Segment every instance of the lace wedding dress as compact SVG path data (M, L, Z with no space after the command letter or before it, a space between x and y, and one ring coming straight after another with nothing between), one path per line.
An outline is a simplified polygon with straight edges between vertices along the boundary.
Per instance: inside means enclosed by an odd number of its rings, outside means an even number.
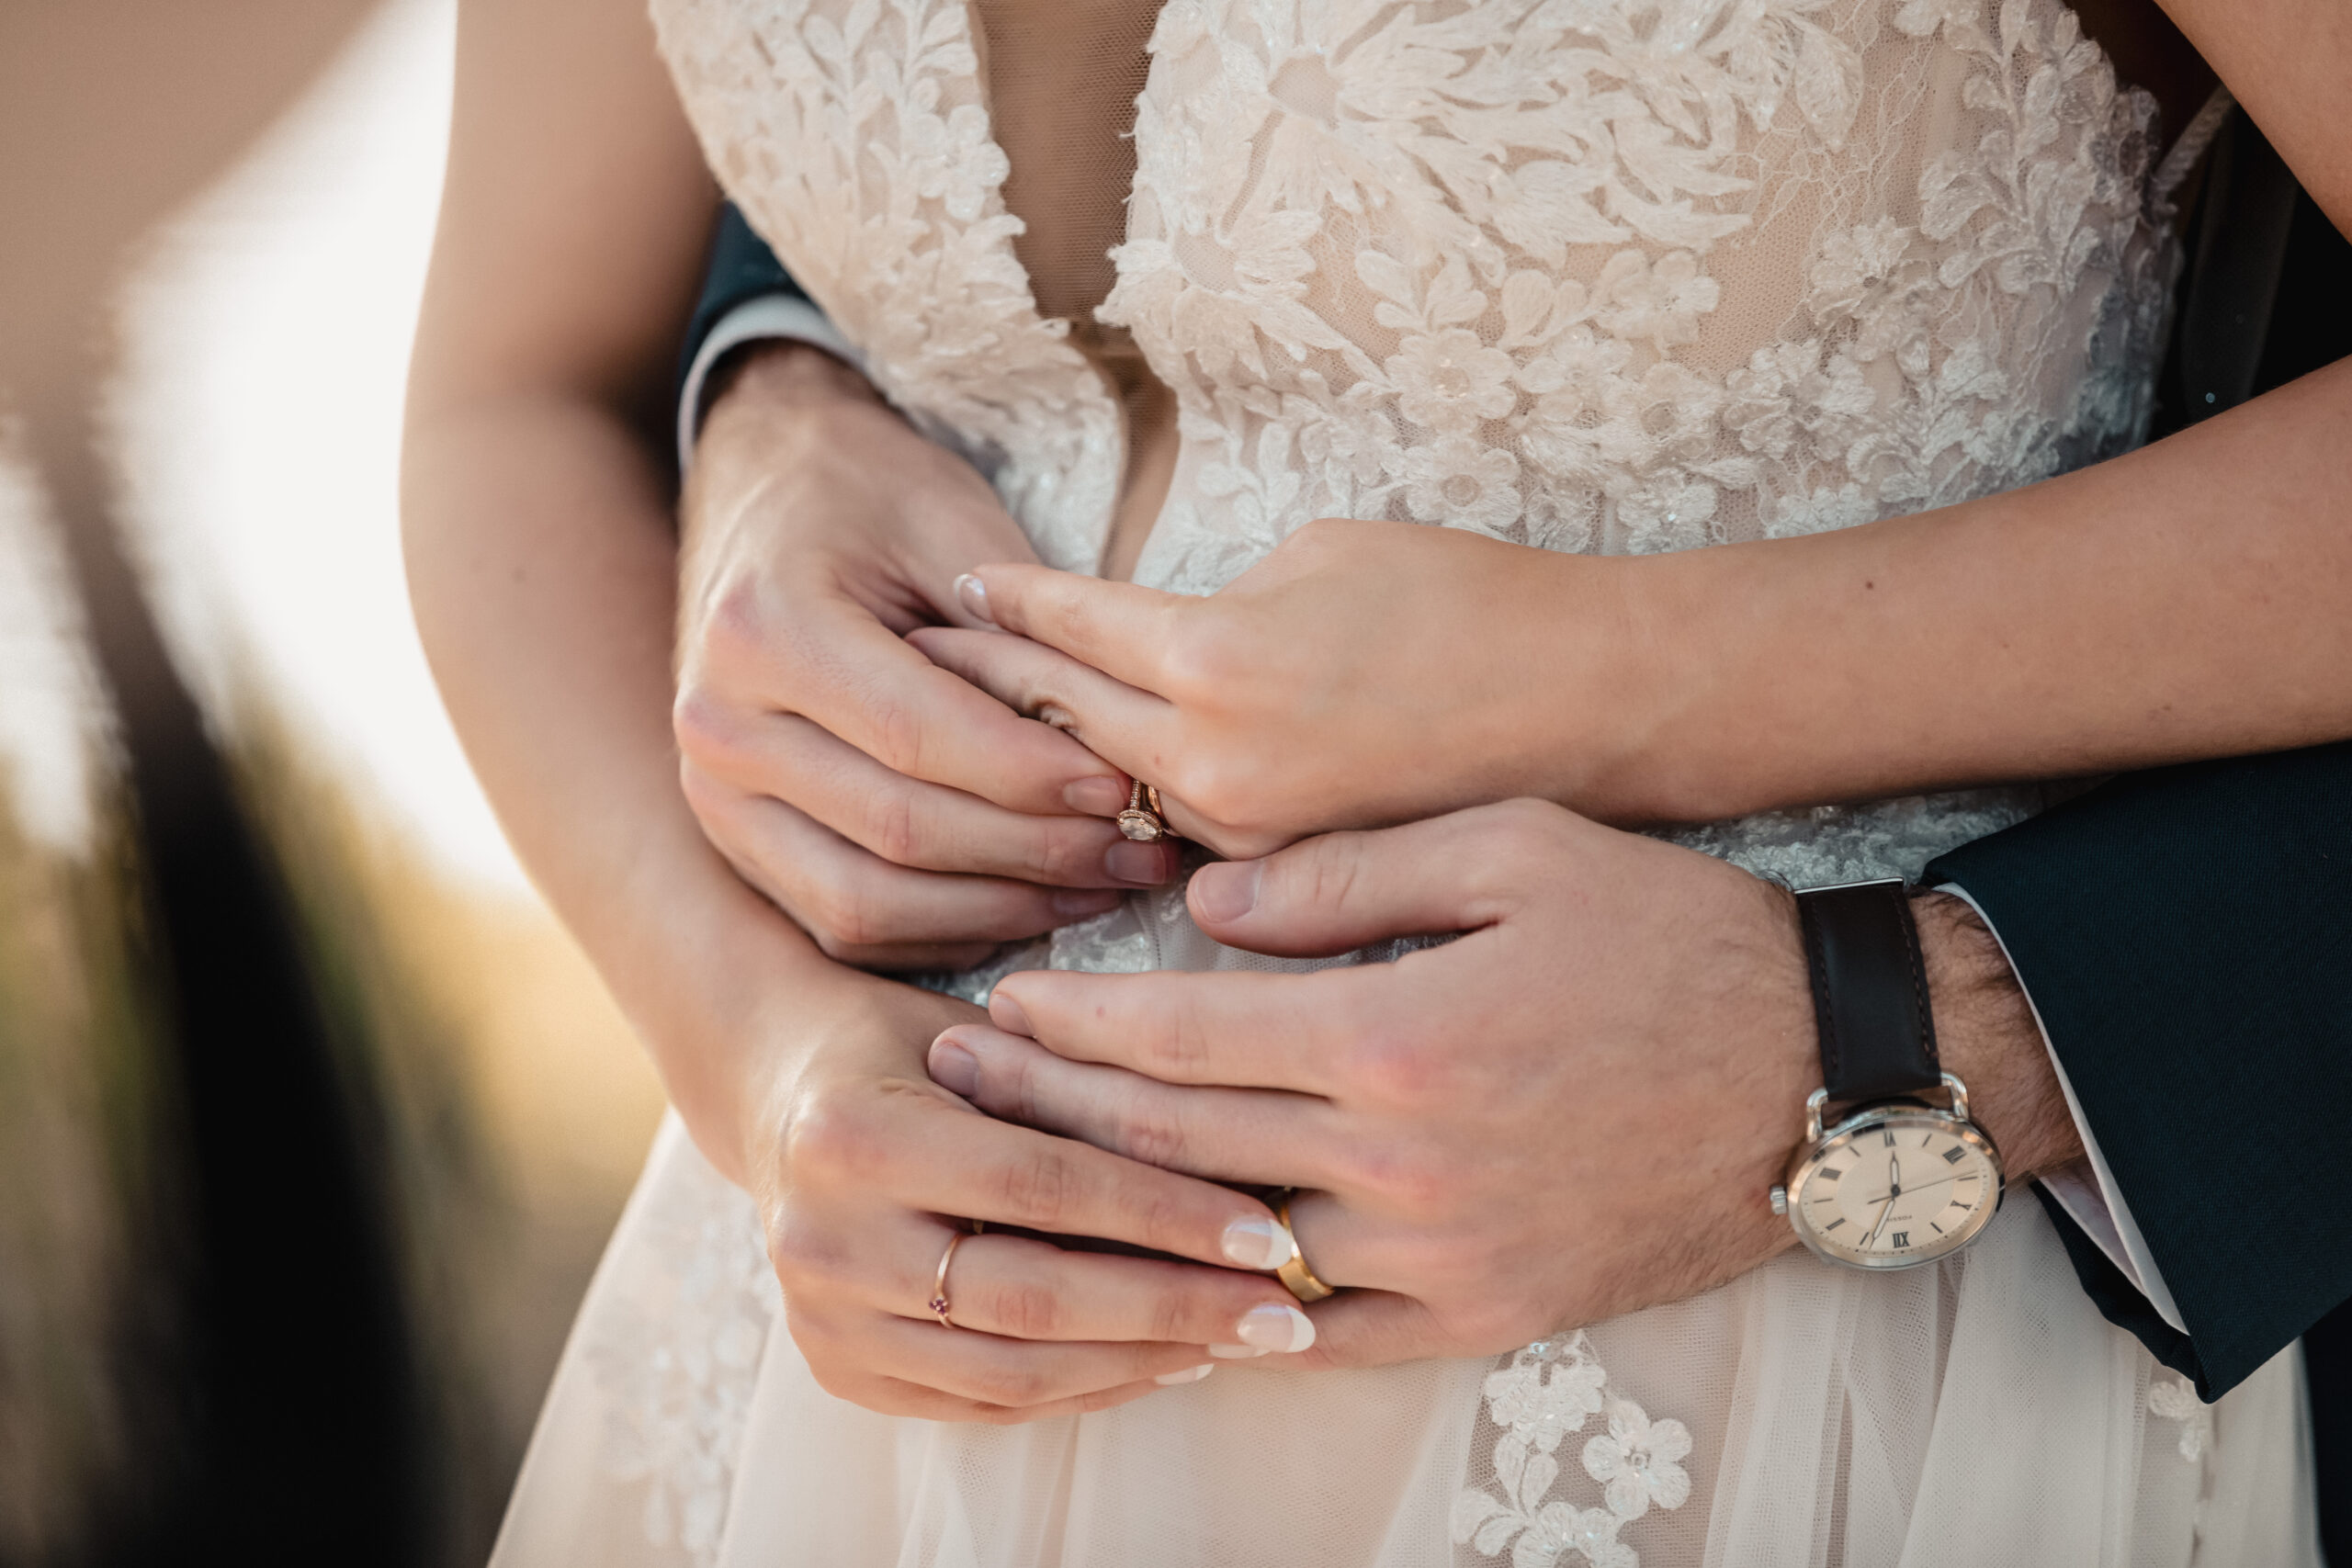
M2143 432L2173 265L2166 202L2190 148L2152 171L2153 101L2125 88L2057 0L1168 0L1136 60L1132 186L1110 296L1091 321L1045 265L1127 187L1114 173L1092 219L1006 198L1125 164L1115 122L1025 177L1000 141L1019 54L1008 0L655 0L661 41L715 169L901 410L981 465L1050 563L1092 570L1118 525L1139 581L1188 592L1216 590L1309 518L1408 518L1560 550L1650 552L1839 527L1988 494L2127 448ZM2021 1193L1962 1258L1891 1277L1857 1276L1794 1253L1703 1297L1566 1333L1498 1359L1301 1375L1240 1364L1107 1414L1001 1429L885 1418L820 1392L784 1332L752 1205L704 1164L673 1121L666 1126L589 1294L517 1489L497 1563L966 1568L1332 1565L2098 1565L2313 1562L2298 1371L2290 1351L2211 1408L2088 1304L2040 1206ZM1753 818L1686 833L1685 841L1803 884L1902 872L2033 808L2025 791L1989 791ZM1100 970L1282 965L1210 944L1162 895L1062 933L1022 960ZM1138 0L1032 0L1062 39ZM1074 103L1118 74L1064 73Z

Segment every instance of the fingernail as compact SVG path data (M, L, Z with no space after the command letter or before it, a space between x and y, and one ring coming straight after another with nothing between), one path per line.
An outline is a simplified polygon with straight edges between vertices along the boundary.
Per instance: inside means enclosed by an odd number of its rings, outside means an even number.
M1084 814L1108 818L1114 817L1126 807L1130 792L1115 780L1100 776L1091 776L1072 782L1063 792L1064 802L1071 810Z
M1035 1038L1034 1029L1017 1000L999 989L991 993L988 1006L992 1021L1008 1032Z
M1233 1345L1211 1345L1206 1348L1211 1356L1223 1359L1255 1359L1270 1352L1262 1348L1237 1344Z
M1114 890L1071 890L1057 892L1053 896L1052 904L1057 919L1065 922L1104 913L1122 903L1125 896Z
M1228 1260L1239 1267L1263 1270L1277 1269L1292 1258L1295 1246L1290 1233L1272 1219L1252 1216L1237 1219L1228 1224L1222 1233L1221 1247Z
M955 1093L967 1098L975 1093L978 1083L978 1068L976 1057L961 1044L950 1039L942 1038L933 1042L928 1055L929 1069L934 1082Z
M958 577L954 583L954 590L960 603L974 616L991 625L995 624L990 614L984 582L974 574L967 573Z
M1163 1386L1175 1386L1198 1382L1209 1375L1215 1369L1213 1364L1205 1363L1195 1367L1161 1375L1154 1379L1155 1382Z
M1295 1353L1311 1348L1317 1336L1313 1321L1295 1306L1267 1304L1253 1308L1244 1315L1237 1328L1237 1337L1245 1343L1275 1352Z
M1263 870L1263 862L1216 863L1202 868L1193 878L1189 894L1200 916L1213 922L1228 922L1248 914L1257 900Z
M1153 844L1121 840L1106 849L1103 862L1105 874L1116 880L1136 886L1159 886L1167 880L1168 863L1164 852Z

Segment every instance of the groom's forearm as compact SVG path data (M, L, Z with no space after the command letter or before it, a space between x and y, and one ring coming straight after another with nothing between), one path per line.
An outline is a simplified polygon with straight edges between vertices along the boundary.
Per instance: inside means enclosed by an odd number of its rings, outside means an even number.
M1962 900L1943 893L1923 892L1914 897L1914 913L1928 977L1939 1053L1944 1066L1968 1086L1973 1116L1995 1137L2012 1183L2030 1179L2083 1157L2082 1133L2071 1115L2047 1048L2016 972L1981 918Z
M1985 913L2017 966L2100 1155L2100 1182L2127 1199L2138 1224L2120 1240L2159 1270L2163 1300L2131 1301L2082 1235L2069 1237L2085 1284L2101 1307L2216 1398L2352 1294L2352 1230L2338 1195L2352 1178L2342 1133L2352 1111L2352 932L2343 909L2352 860L2352 745L2337 745L2124 777L2045 815L1953 851L1928 867L1929 881L1961 889Z

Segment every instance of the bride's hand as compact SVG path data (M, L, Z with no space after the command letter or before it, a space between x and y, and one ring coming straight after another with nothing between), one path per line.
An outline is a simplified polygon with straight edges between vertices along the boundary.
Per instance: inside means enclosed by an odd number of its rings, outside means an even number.
M905 987L874 985L814 1008L802 989L778 1000L790 1074L755 1095L741 1163L760 1207L791 1334L821 1387L874 1411L943 1420L1013 1422L1107 1407L1206 1374L1215 1355L1250 1355L1312 1341L1312 1327L1273 1279L1234 1268L1063 1249L1037 1237L1000 1234L999 1225L1102 1238L1217 1265L1267 1266L1289 1251L1265 1206L1239 1192L978 1113L924 1075L922 1045L950 1018L975 1016L962 1004ZM954 1328L944 1327L928 1312L941 1258L967 1218L991 1227L957 1244L944 1281Z
M1126 802L1126 780L1076 742L1014 714L926 661L900 639L911 626L958 613L950 585L979 561L1029 558L1027 541L971 468L913 432L852 372L812 348L766 350L743 367L706 421L685 502L674 728L685 795L708 836L747 880L784 908L834 958L872 968L958 967L980 961L999 942L1029 937L1114 906L1124 888L1163 883L1175 870L1169 847L1129 843L1107 819Z
M1102 757L1159 788L1178 829L1227 855L1259 855L1313 832L1405 821L1518 795L1559 793L1561 734L1580 734L1584 766L1606 766L1600 722L1636 707L1593 651L1625 650L1637 635L1614 591L1618 563L1543 551L1456 530L1403 524L1328 520L1305 525L1217 594L1194 598L1017 564L985 566L959 586L967 611L1020 637L958 628L922 629L908 638L935 661L1022 711L1067 729ZM1564 592L1582 609L1564 618Z
M1204 867L1189 890L1195 919L1223 942L1298 957L1341 953L1388 936L1463 931L1460 940L1387 963L1301 974L1012 975L998 986L989 1025L952 1028L932 1048L932 1074L987 1109L1198 1176L1302 1188L1292 1212L1308 1264L1331 1285L1359 1287L1311 1308L1321 1336L1312 1361L1353 1364L1439 1354L1485 1354L1706 1288L1759 1263L1793 1239L1766 1201L1799 1136L1805 1096L1819 1083L1817 1048L1793 902L1783 891L1710 856L1596 825L1550 805L1520 800L1382 832L1322 837L1261 862ZM1921 919L1944 1055L2018 1181L2079 1151L2045 1053L1995 946L1944 940L1944 899Z

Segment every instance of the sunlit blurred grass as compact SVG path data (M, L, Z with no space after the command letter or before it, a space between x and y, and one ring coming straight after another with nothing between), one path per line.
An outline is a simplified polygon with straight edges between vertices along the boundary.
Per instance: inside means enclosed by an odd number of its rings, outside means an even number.
M252 701L232 750L243 794L277 855L345 1079L371 1122L383 1194L390 1201L443 1470L450 1562L481 1561L574 1310L649 1143L662 1103L658 1084L591 969L541 906L503 887L460 882L406 837L395 816L313 757L263 701ZM144 1324L165 1259L136 1255L158 1206L148 1166L170 1138L150 986L142 976L140 904L119 820L100 812L96 841L80 852L40 845L0 808L0 1562L40 1561L75 1537L90 1500L137 1482L122 1474L126 1351L167 1349L171 1325Z
M283 724L249 722L233 750L244 794L278 855L300 916L314 975L347 1069L373 1077L385 1111L387 1177L401 1213L412 1306L440 1398L448 1475L463 1535L486 1544L580 1295L641 1161L663 1103L657 1080L592 969L541 905L501 887L458 882L394 826L398 819L311 758Z
M119 1483L126 1435L117 1360L134 1334L140 1303L135 1221L151 1194L149 1161L154 1148L151 995L134 958L135 907L119 819L100 816L86 851L74 853L26 836L14 808L13 782L0 767L0 1562L38 1561L77 1538L101 1493Z

